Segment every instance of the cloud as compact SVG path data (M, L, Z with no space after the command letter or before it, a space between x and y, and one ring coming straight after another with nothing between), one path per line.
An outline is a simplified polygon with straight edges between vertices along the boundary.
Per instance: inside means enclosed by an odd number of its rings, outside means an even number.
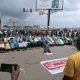
M76 26L79 27L80 25L79 20L80 22L80 12L76 11L78 12L72 11L68 11L70 12L65 11L64 12L56 13L58 14L53 14L51 17L51 26L54 25L58 26L58 27L62 26L61 27L67 26L65 27L72 27Z
M25 19L25 15L23 15L22 11L22 7L21 9L19 2L16 2L16 0L2 0L4 1L0 1L0 8L1 16L4 16L2 17L7 16L16 18L20 18L24 17Z
M78 5L80 2L80 0L75 1L77 0L64 0L64 10L67 11L76 11L78 7Z
M40 25L44 27L45 26L47 26L47 15L40 16L38 12L36 12L36 0L0 0L0 13L2 17L2 24L10 24L8 20L10 19L8 18L16 18L16 19L18 23L18 24L27 25L36 25L34 24ZM65 26L71 26L71 27L75 25L78 25L79 27L80 23L79 25L80 18L79 20L80 14L80 0L64 0L64 8L63 12L61 11L62 12L52 13L51 16L51 21L50 25L53 26L62 26L60 27ZM23 14L22 9L25 8L29 10L30 8L34 8L33 9L34 12L32 13L28 13L30 12L26 13L24 13Z

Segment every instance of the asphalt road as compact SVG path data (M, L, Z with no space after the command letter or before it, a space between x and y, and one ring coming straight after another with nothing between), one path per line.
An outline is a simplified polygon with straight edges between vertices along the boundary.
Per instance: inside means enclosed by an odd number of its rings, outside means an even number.
M11 51L7 53L8 52L4 53L0 53L0 63L16 63L20 65L22 69L23 67L24 71L24 72L22 70L19 77L19 80L25 80L26 77L26 80L62 80L63 75L62 73L54 75L53 75L44 68L40 63L41 61L50 60L54 59L63 58L67 57L71 55L77 51L75 47L71 46L53 46L55 47L51 47L51 51L54 53L51 55L47 55L43 53L43 49L42 48L38 48L28 49L24 51L17 51L13 52ZM0 78L2 78L2 80L11 80L10 77L10 73L0 72ZM25 72L25 75L24 73Z

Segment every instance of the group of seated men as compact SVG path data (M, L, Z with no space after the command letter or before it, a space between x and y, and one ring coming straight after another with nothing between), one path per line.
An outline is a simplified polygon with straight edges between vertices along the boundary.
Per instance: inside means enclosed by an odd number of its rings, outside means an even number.
M32 37L34 36L20 36L18 35L14 37L5 37L0 39L0 51L7 51L16 49L17 50L21 49L25 49L29 46L32 46L35 45L33 46L38 45L38 47L41 43L42 45L45 39L45 37L43 35L42 37L40 36Z

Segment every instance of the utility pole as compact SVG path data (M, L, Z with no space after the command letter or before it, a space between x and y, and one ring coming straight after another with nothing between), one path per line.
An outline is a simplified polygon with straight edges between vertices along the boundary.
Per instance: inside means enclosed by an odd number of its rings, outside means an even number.
M47 33L49 31L50 21L50 9L48 9L47 20Z
M64 0L44 0L46 1L40 0L36 0L36 11L39 10L48 10L47 17L47 28L46 35L48 35L50 23L50 14L51 10L55 12L62 10L63 10L63 4ZM50 3L47 2L51 1L50 2ZM46 8L46 6L47 6L47 7ZM43 11L43 13L44 13L44 12ZM40 15L41 15L41 14L40 13Z
M1 29L1 16L0 18L0 31Z
M37 0L36 1L36 6L35 7L37 12Z

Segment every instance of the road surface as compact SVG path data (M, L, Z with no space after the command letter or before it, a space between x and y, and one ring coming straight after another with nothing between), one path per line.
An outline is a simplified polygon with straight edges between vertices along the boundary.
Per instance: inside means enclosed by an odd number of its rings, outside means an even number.
M40 63L41 61L50 60L61 58L63 58L67 57L71 55L77 51L75 47L71 46L53 46L55 47L51 47L51 51L54 53L51 55L47 55L43 53L43 49L42 48L38 48L28 49L24 51L17 51L13 52L11 51L7 53L8 52L4 53L0 53L0 63L16 63L20 65L20 67L24 69L25 73L25 75L23 71L21 71L19 78L19 80L25 80L26 77L26 80L62 80L63 75L62 73L54 75L53 75L44 68ZM10 73L0 72L0 78L2 78L2 80L10 80Z

